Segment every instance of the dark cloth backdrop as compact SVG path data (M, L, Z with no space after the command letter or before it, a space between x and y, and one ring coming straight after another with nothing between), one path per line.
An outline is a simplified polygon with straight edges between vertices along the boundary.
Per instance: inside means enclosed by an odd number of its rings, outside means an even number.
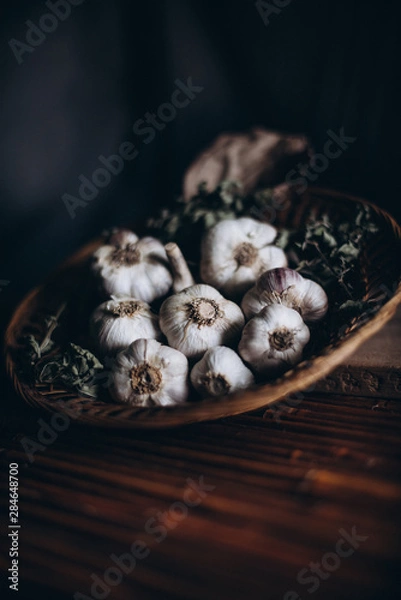
M256 125L291 132L305 132L318 152L323 147L330 130L355 137L356 141L317 178L315 185L330 186L367 197L399 216L400 68L399 2L366 2L354 0L293 0L270 14L266 25L254 1L212 0L170 0L149 2L86 0L71 8L71 14L30 51L21 52L19 65L10 40L25 42L30 20L36 25L49 10L44 2L22 1L3 3L1 22L1 199L1 285L2 319L5 323L18 298L79 246L111 225L127 224L154 212L157 206L171 202L179 192L183 174L197 153L224 131L241 131ZM77 196L80 174L89 177L101 165L97 157L113 155L125 141L134 143L139 153L134 160L125 162L124 170L86 206L77 208L72 220L62 200L63 193ZM178 78L185 83L189 79L203 90L147 144L131 130L135 122L170 99Z

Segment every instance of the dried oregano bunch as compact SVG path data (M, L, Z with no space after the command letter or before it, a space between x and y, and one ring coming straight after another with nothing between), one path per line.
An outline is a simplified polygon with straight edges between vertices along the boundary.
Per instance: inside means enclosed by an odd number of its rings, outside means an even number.
M84 349L74 343L69 343L66 349L52 356L47 360L37 365L35 369L36 377L37 382L51 384L59 384L67 388L76 390L79 394L90 397L96 398L98 394L98 387L97 383L99 374L103 371L103 366L97 358L88 350Z
M358 294L357 283L352 276L356 261L362 249L362 242L366 242L370 235L377 232L379 228L370 220L370 210L367 205L355 204L354 215L350 215L348 222L334 223L326 213L318 217L312 216L301 231L282 231L280 236L276 243L286 251L299 272L326 287L334 280L340 283L349 299L353 299L353 291Z
M354 215L350 215L347 222L334 223L326 213L318 217L312 215L302 230L296 231L282 230L275 243L286 252L291 265L304 276L317 282L327 291L335 287L336 300L341 301L337 306L351 309L353 302L360 313L360 299L364 292L362 279L356 271L358 264L357 260L364 246L372 235L378 231L377 225L370 219L370 207L356 203L354 210Z
M98 388L97 382L100 374L104 368L101 362L90 351L72 343L68 343L67 348L54 352L55 343L52 337L56 328L60 325L60 318L67 305L63 304L54 315L46 316L44 320L44 327L43 338L40 340L31 333L22 340L25 347L20 357L20 362L23 372L37 383L57 384L76 391L82 395L97 398Z

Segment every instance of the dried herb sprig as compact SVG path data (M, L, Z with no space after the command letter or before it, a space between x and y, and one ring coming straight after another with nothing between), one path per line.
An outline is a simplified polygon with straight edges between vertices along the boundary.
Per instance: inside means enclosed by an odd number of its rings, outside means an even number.
M44 336L41 342L32 333L24 338L25 350L20 356L21 366L26 375L32 378L35 382L51 384L58 384L74 390L83 395L91 397L97 397L97 381L99 373L103 371L103 365L92 352L70 342L65 349L56 350L54 341L52 337L56 328L60 325L60 318L66 307L66 303L62 303L55 315L47 316L44 320L45 327Z
M66 303L62 303L58 309L55 315L50 315L44 318L44 322L46 329L42 341L38 341L36 337L31 333L23 338L23 342L25 346L24 359L25 364L32 367L46 354L52 350L54 346L54 342L52 336L59 323L60 318L67 305Z
M277 244L286 251L294 267L303 275L316 281L326 289L334 284L340 287L343 293L344 300L360 300L363 293L361 277L356 275L357 260L364 246L372 234L378 232L378 227L371 219L369 207L357 203L353 214L346 222L334 223L326 213L318 217L312 216L306 224L304 231L286 231L284 238L282 232Z
M98 394L98 384L99 374L103 371L104 367L97 357L88 350L81 347L73 343L69 343L66 349L54 355L47 360L37 364L35 370L36 380L41 383L54 384L59 384L67 388L76 390L79 394L90 397L96 398Z

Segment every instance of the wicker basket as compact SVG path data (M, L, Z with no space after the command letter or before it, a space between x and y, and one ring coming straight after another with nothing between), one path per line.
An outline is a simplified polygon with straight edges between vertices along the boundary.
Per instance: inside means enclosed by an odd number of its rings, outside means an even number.
M372 218L380 226L378 231L361 254L359 267L365 290L364 300L368 300L373 309L354 318L338 336L318 354L299 364L279 379L230 396L188 403L177 407L138 408L81 397L74 393L51 385L33 384L23 379L18 368L18 352L22 335L40 328L39 324L44 314L52 314L65 299L79 310L82 291L88 283L88 262L91 255L101 242L97 240L87 245L57 270L47 282L33 290L21 303L13 316L6 333L6 365L16 390L29 404L53 412L64 412L78 422L105 427L134 428L164 428L224 417L250 411L270 404L294 393L311 387L314 383L325 376L390 319L401 299L400 275L401 271L401 228L388 214L377 207L360 199L339 193L315 188L309 190L285 212L279 213L275 224L279 227L302 227L312 210L316 213L328 213L333 220L347 220L352 213L356 201L370 206ZM76 333L68 326L68 335L83 346L88 345L85 328L88 316L83 309ZM387 290L393 290L392 295Z

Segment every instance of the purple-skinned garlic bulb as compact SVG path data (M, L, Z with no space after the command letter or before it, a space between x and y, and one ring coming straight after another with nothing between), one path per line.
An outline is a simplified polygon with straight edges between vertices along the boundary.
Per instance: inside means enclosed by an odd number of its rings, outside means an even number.
M320 320L326 315L328 308L328 301L327 294L320 285L313 281L305 278L296 271L289 268L276 268L265 272L258 279L255 285L244 296L241 306L246 318L249 319L258 314L264 307L279 304L293 309L299 312L305 322L312 323Z

